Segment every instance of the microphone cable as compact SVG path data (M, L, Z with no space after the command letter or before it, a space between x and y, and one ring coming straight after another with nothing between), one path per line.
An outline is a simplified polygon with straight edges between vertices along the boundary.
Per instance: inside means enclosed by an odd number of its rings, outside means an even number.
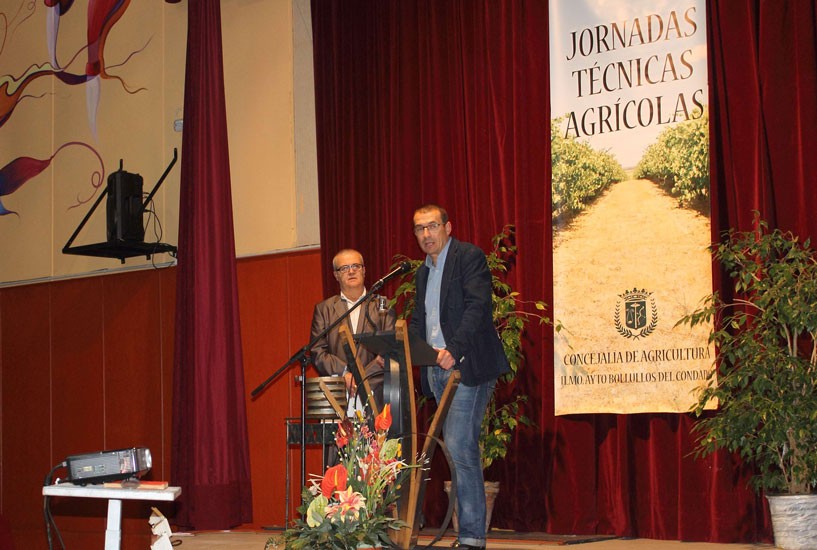
M372 296L368 303L364 306L365 320L373 327L373 334L377 334L379 330L377 324L373 320L371 316L371 304L374 304L378 309L378 314L380 314L379 306L376 301L380 299L380 295L376 294L372 294ZM365 329L365 323L364 325L364 331Z
M43 501L43 515L45 524L48 547L49 550L53 550L52 530L52 526L60 545L63 550L66 548L64 542L51 512L50 505L50 497L44 494ZM44 487L52 485L52 479L54 474L58 469L67 467L67 462L63 461L52 468L50 472L45 476L44 483Z

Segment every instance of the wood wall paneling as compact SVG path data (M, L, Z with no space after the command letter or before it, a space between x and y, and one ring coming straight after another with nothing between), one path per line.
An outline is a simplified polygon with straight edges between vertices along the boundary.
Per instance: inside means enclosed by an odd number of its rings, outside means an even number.
M3 291L0 304L2 308L2 333L0 337L2 344L2 492L3 514L14 532L21 531L41 530L43 524L41 510L42 498L40 494L43 479L57 460L52 451L51 369L50 330L51 287L47 285L31 285Z
M176 286L176 269L162 269L160 273L161 335L161 376L162 386L161 393L162 399L161 406L163 422L162 442L161 449L151 450L154 458L153 477L158 480L169 480L170 476L171 447L172 439L172 425L171 418L172 410L174 350L175 334ZM173 505L164 505L159 507L166 516L170 513ZM158 465L155 463L158 457Z
M314 305L325 298L322 287L321 264L319 255L289 256L287 272L291 291L288 296L289 303L290 342L292 353L309 342L311 334L311 324ZM290 477L292 481L290 489L290 505L289 516L290 520L296 516L296 510L300 503L301 488L300 483L300 445L294 445L286 449L290 458ZM301 371L290 370L290 397L288 418L300 417L301 405L300 387L294 379ZM320 446L311 445L307 447L306 464L306 479L310 473L322 474L322 450ZM307 377L319 376L313 366L307 372Z
M104 365L104 337L103 324L104 297L100 291L101 283L100 278L84 278L53 284L51 316L53 365L52 396L54 415L53 433L55 462L72 455L103 450L105 444Z
M308 343L312 309L321 296L321 279L313 277L319 258L315 252L257 258L238 265L246 395L285 365L298 349ZM285 417L298 416L300 404L300 386L295 382L301 367L296 363L289 366L266 387L265 391L247 403L248 424L251 446L251 463L253 486L254 526L283 526L286 512L286 436ZM299 503L300 455L297 448L295 455L290 453L291 464L290 519ZM310 457L319 456L319 450L311 449ZM269 277L272 272L283 277ZM314 370L310 368L308 375L315 375Z
M106 447L113 449L143 446L153 449L160 449L162 444L161 389L161 324L160 279L156 271L139 271L103 279L102 291L105 303L103 318L104 327Z

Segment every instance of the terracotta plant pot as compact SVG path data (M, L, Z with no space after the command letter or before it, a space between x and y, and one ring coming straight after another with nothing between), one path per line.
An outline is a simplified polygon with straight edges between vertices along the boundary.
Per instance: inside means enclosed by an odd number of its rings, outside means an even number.
M484 483L486 500L486 517L485 530L487 534L489 532L494 504L500 488L500 482L485 481ZM455 533L459 531L456 503L455 501L452 519L452 527ZM451 485L451 481L444 481L444 489L450 500Z

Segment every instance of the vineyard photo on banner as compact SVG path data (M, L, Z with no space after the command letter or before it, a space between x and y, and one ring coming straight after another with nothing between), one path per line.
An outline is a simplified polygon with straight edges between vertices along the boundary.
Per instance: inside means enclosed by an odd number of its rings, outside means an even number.
M712 290L711 259L707 248L711 238L709 178L708 100L705 0L670 1L659 8L647 1L555 0L550 3L553 271L553 314L563 327L555 333L554 366L555 414L604 413L687 412L694 401L694 392L713 369L714 351L707 341L709 327L674 326Z

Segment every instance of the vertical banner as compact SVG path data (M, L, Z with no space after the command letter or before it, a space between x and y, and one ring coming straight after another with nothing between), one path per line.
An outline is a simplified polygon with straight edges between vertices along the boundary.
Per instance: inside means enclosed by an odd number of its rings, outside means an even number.
M708 109L705 0L550 0L552 190L554 317L564 327L555 334L555 414L594 413L686 412L695 401L695 392L713 368L714 350L708 345L708 327L675 326L679 319L696 308L702 298L712 291L710 244Z

